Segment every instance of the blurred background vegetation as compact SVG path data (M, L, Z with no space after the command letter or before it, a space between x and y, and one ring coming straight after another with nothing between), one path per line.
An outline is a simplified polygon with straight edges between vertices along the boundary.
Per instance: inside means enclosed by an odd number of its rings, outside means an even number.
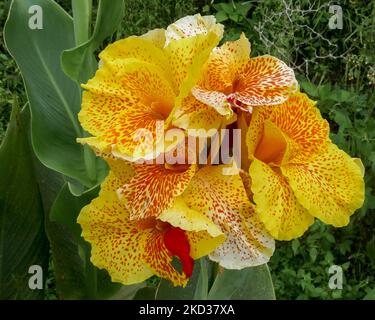
M276 251L269 264L274 282L277 299L375 299L375 122L375 0L342 0L333 2L320 0L263 0L246 2L197 0L125 0L126 8L125 18L121 26L107 43L134 34L141 34L153 28L165 27L182 16L198 13L215 15L226 28L225 40L238 38L241 32L245 33L252 43L252 55L271 54L281 59L294 68L302 89L317 101L322 114L330 123L332 140L352 156L361 158L366 168L366 203L351 219L351 223L347 227L336 229L317 221L302 238L288 242L278 242ZM0 48L0 143L4 135L15 95L22 106L27 101L20 73L15 63L7 52L1 35ZM344 271L343 290L332 290L328 288L329 268L332 264L340 265ZM339 4L343 10L343 29L330 30L328 24L330 16L329 9L330 4ZM10 1L0 1L0 22L1 34L6 18ZM50 276L47 283L51 290L47 291L47 298L55 298L53 288L54 278ZM58 0L59 4L70 12L70 0Z

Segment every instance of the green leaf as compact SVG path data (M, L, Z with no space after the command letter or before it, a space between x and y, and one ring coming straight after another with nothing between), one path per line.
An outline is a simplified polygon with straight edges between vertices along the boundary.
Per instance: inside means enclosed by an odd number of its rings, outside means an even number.
M296 239L292 240L292 244L291 242L292 246L293 254L296 255L298 251L299 246L300 248L300 243L298 239Z
M243 16L244 18L247 15L252 5L250 1L246 2L244 2L237 5L236 10L236 12Z
M89 39L91 26L92 1L93 0L81 0L79 1L72 1L72 8L74 20L74 26L75 42L77 46L85 42Z
M314 247L313 247L309 250L309 254L312 262L315 262L316 258L317 258L318 252L316 248Z
M233 300L237 299L244 300L271 300L275 299L275 294L269 270L266 264L265 265L237 270L220 269L209 293L208 299L219 300Z
M135 294L135 295L133 299L136 300L155 300L156 292L156 288L152 287L146 287L141 289Z
M48 243L44 231L44 220L43 207L32 163L32 151L28 136L28 128L29 116L26 109L21 114L19 109L16 105L13 109L9 126L4 140L0 150L0 269L0 299L34 299L43 298L43 290L31 290L27 284L31 276L28 272L30 266L35 265L41 266L45 276L47 271L48 261Z
M203 300L207 299L209 288L209 269L210 263L207 259L207 258L204 257L199 260L200 264L200 271L196 286L196 288L194 294L194 300Z
M365 300L375 300L375 288L371 289L367 292L366 296L362 299Z
M238 13L235 12L230 14L229 15L230 20L235 21L233 22L238 22L240 17Z
M354 99L352 98L355 98L355 95L348 91L340 89L336 89L333 96L334 100L338 102L348 102Z
M214 4L213 6L219 13L220 11L230 14L234 12L234 8L232 4L230 3L221 3L217 4Z
M309 95L314 97L318 97L318 90L317 86L310 82L304 81L300 81L300 84L303 90L304 91Z
M375 235L371 240L367 242L366 247L366 251L367 255L374 264L375 262Z
M52 0L13 0L5 27L4 36L7 48L16 61L22 73L31 109L32 131L32 144L38 158L45 166L77 180L87 188L97 184L106 175L106 167L103 161L95 156L93 152L77 143L76 138L84 135L77 118L77 114L80 109L80 88L64 74L60 67L60 58L62 51L74 46L74 37L73 22L70 16ZM29 20L32 16L28 11L32 5L39 5L43 11L43 29L30 29Z
M138 292L145 289L150 289L146 287L145 286L145 282L127 286L122 286L115 294L110 297L111 300L128 300L135 299L135 298L138 294ZM153 299L154 296L151 295L150 299Z
M78 46L63 52L61 61L64 72L72 79L80 83L84 83L93 76L97 67L97 62L94 56L94 52L102 43L107 37L113 34L123 18L124 12L124 4L123 0L101 0L99 3L99 7L94 31L92 37L87 41Z
M342 131L349 128L352 128L352 124L349 116L347 111L345 110L336 109L334 113L334 120L339 126L340 127L340 131Z
M327 83L329 84L322 85L317 87L318 89L318 94L320 98L320 99L325 100L331 100L333 99L332 88L331 84Z
M226 14L224 11L220 11L216 13L215 17L218 23L223 22L227 20L228 20L229 16L228 18L227 12Z

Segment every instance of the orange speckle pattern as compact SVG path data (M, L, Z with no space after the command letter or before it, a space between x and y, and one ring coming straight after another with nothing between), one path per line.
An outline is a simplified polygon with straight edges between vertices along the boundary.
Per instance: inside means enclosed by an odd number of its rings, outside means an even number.
M301 236L313 222L315 217L335 226L343 226L349 223L349 216L363 204L364 188L361 168L345 153L337 148L329 139L329 125L321 116L315 105L305 94L297 93L280 105L259 107L254 109L247 135L247 141L249 156L252 161L249 171L252 181L251 188L257 212L269 232L277 239L288 240Z
M172 39L167 47L160 47L161 36L159 31L155 31L151 34L120 40L108 46L100 55L101 62L95 76L82 86L86 90L83 95L82 108L79 114L79 119L84 129L94 136L79 139L79 143L87 143L99 153L107 154L113 150L113 155L127 160L134 161L144 158L148 159L157 157L162 150L163 129L168 128L174 110L189 93L200 75L202 66L207 59L211 51L217 44L220 37L213 32L198 35L178 41Z
M221 228L223 232L227 237L226 241L212 253L210 255L211 259L217 261L224 267L237 269L266 263L269 259L274 249L274 244L273 239L269 236L262 223L257 217L254 211L253 206L249 201L241 178L238 173L223 174L226 169L230 171L232 169L225 165L205 167L199 170L182 196L188 207L204 214Z
M131 219L141 219L153 217L158 217L162 212L170 207L173 203L174 198L182 194L189 184L197 169L195 165L188 166L187 169L178 170L168 169L162 164L146 164L142 165L134 165L135 174L133 178L119 189L119 194L121 198L126 204L129 211Z
M226 43L212 52L208 61L206 62L203 74L197 85L192 92L197 99L206 104L214 108L221 114L223 114L223 109L228 108L228 104L233 107L238 105L244 110L251 110L250 106L269 105L274 105L282 103L293 93L297 90L297 82L292 69L288 67L285 63L274 57L270 56L263 56L254 58L250 58L250 43L243 33L239 40Z
M82 226L82 237L92 245L91 260L97 267L106 269L114 282L119 282L125 285L141 282L155 274L171 281L175 285L185 286L189 276L176 270L172 263L174 253L167 248L165 242L165 233L172 227L166 222L161 222L154 218L135 220L130 220L130 214L123 202L118 197L114 190L128 180L132 173L122 165L124 161L107 159L112 169L117 168L116 172L111 171L109 175L103 184L99 196L81 210L77 222ZM186 237L190 251L189 256L195 259L207 254L222 242L221 236L213 237L207 231L201 230L199 231L185 231Z

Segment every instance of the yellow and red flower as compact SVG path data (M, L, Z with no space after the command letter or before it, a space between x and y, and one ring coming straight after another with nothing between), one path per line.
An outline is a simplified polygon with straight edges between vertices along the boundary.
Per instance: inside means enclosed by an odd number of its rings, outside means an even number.
M315 217L326 223L338 227L348 225L350 215L364 203L364 185L362 168L358 164L356 160L351 158L329 140L329 125L321 116L313 101L304 94L298 92L282 104L275 106L264 106L255 108L247 134L248 151L252 161L249 171L252 182L251 187L257 212L268 230L275 239L288 240L301 236L313 222Z
M169 129L174 109L187 97L201 74L201 69L213 48L217 45L221 38L221 34L215 29L205 33L198 33L194 36L177 40L166 38L164 30L156 30L140 37L130 37L113 43L100 53L101 64L94 77L81 87L85 89L82 100L82 108L79 114L79 119L84 129L94 136L78 139L82 143L87 143L100 153L110 154L132 161L156 158L164 149L164 130ZM165 46L166 39L169 43Z
M214 17L196 15L183 18L164 29L156 29L138 37L130 37L108 46L100 55L100 66L94 78L84 85L82 109L78 116L82 126L93 136L79 139L80 143L87 143L109 163L110 173L102 185L99 196L82 210L78 219L83 231L82 236L92 244L92 261L97 267L107 269L113 280L126 284L141 282L155 274L170 280L176 285L185 286L193 271L194 259L207 255L225 268L238 269L267 263L274 251L274 239L288 240L301 236L313 222L315 217L335 226L347 225L351 214L362 205L364 196L363 171L359 160L351 158L329 140L329 125L321 116L313 101L297 90L297 83L292 69L275 57L265 56L250 58L250 43L243 33L239 40L227 42L220 47L216 47L223 35L223 26L216 23ZM189 136L208 136L211 129L228 128L247 130L246 137L242 137L240 149L244 171L231 164L204 165L198 162L188 162L190 154L199 155L202 146L187 146ZM188 149L181 154L182 162L169 163L166 158L176 154L181 145ZM182 128L174 140L168 139L168 132ZM181 266L181 272L172 261L177 256ZM211 149L219 155L211 140L207 139Z
M112 170L103 184L99 196L88 205L83 208L78 218L78 222L82 228L82 236L92 245L91 260L97 267L107 269L113 281L122 283L126 285L141 282L154 275L168 279L176 285L185 286L193 271L194 260L206 255L212 251L224 241L225 237L217 226L207 218L194 213L194 218L190 213L176 212L173 221L169 221L162 216L158 218L153 217L142 219L132 220L126 207L119 199L116 193L117 189L126 184L133 174L131 164L121 160L108 160ZM182 267L182 273L172 264L173 257L177 257ZM193 225L185 222L188 220L201 222Z

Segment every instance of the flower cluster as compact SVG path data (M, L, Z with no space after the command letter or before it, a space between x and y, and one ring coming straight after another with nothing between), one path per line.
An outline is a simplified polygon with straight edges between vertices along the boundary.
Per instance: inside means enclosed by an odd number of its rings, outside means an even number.
M91 260L97 267L107 269L113 281L129 284L140 282L154 275L168 279L176 285L185 286L193 271L195 259L208 255L210 259L229 269L240 269L267 263L274 251L274 239L288 240L301 236L316 218L337 227L348 224L350 215L363 204L364 196L363 167L359 159L353 159L334 145L329 138L329 127L312 100L300 92L293 70L277 58L270 56L250 57L250 42L243 33L239 39L219 45L224 29L212 16L195 15L182 18L165 29L155 29L141 36L133 36L113 43L100 53L99 67L94 77L85 84L79 120L92 137L78 139L80 143L90 145L108 164L111 171L103 183L98 197L81 210L78 220L83 230L82 235L92 246Z

